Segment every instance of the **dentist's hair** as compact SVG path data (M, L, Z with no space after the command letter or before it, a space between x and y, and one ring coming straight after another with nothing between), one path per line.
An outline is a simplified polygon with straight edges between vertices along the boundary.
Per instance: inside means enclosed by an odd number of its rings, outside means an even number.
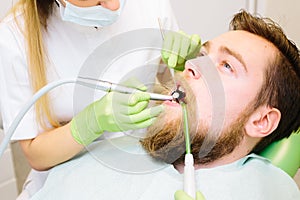
M19 0L12 10L15 16L19 12L24 12L24 26L23 28L17 20L17 22L19 27L23 33L26 43L27 61L32 89L34 93L40 89L47 84L47 74L46 61L47 57L43 41L42 35L47 32L47 18L52 14L53 7L55 0ZM54 127L60 126L58 122L53 115L51 111L51 104L49 98L46 94L38 100L35 106L37 120L41 127L45 129L50 129L46 126L49 123ZM48 122L47 124L46 118Z
M235 15L230 24L232 30L243 30L262 37L273 44L278 50L274 60L271 60L268 67L265 72L265 79L262 87L256 98L256 102L253 109L255 109L262 105L265 105L279 109L281 113L281 120L276 130L258 143L254 149L254 152L258 153L267 146L274 141L276 141L289 136L294 131L299 130L300 122L300 61L299 50L293 42L287 38L282 29L270 19L253 16L243 10Z

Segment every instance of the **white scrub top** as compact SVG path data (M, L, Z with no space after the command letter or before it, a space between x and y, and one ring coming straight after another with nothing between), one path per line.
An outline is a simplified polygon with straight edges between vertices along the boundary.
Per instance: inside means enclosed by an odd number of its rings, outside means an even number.
M145 153L136 138L126 136L97 142L91 145L88 152L68 162L51 169L48 177L42 189L32 197L33 200L44 200L87 199L91 200L95 199L126 200L173 200L175 191L183 189L183 175L178 172L173 166L153 160L150 156ZM196 183L197 191L201 191L207 200L300 200L300 193L298 187L291 177L280 169L271 164L268 160L255 154L251 154L232 163L212 168L199 169L195 171Z
M43 33L48 59L48 82L52 82L60 79L75 79L83 68L87 68L85 63L93 62L93 65L97 64L97 78L103 79L118 83L118 82L131 74L135 69L156 58L160 55L160 51L150 52L145 50L135 49L127 49L134 53L126 55L118 55L118 51L127 44L122 41L108 39L116 37L120 34L126 34L133 30L139 30L147 28L159 29L158 18L163 22L164 29L177 30L177 25L171 10L171 6L168 0L127 0L118 21L109 27L99 28L84 27L68 22L62 21L59 7L55 4L53 15L50 17L47 32ZM7 130L19 111L32 96L32 92L28 76L28 72L26 56L26 50L23 37L12 17L8 15L0 24L0 80L1 108L4 130ZM75 105L73 99L77 100L78 97L84 97L84 94L74 95L74 85L63 85L51 91L50 96L52 104L52 109L60 121L70 121L74 115L94 100L101 97L105 93L95 94L94 98ZM12 137L13 140L21 140L34 138L42 131L37 124L34 110L32 108L25 116ZM115 57L110 63L103 66L101 59L97 57L97 53L110 55L115 54L120 57ZM135 37L140 38L147 37L147 35L139 34L136 36L131 34L127 41L129 45L135 42ZM148 77L152 71L148 68L142 74L140 69L137 74L138 78ZM17 17L22 27L22 13L19 13ZM84 75L92 75L95 68L88 73L83 72ZM106 50L101 49L102 44ZM120 47L118 45L123 42ZM100 55L104 57L107 55Z

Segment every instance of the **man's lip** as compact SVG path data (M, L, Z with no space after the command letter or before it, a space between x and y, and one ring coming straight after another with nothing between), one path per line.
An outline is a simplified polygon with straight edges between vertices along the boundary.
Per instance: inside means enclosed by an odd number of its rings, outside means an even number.
M164 101L163 104L169 106L176 107L180 106L180 104L174 101Z

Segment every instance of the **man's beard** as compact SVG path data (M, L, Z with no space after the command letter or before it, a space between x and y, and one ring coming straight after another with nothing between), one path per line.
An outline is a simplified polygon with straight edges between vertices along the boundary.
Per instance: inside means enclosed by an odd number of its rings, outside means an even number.
M226 129L221 132L215 129L210 129L208 124L201 121L199 121L198 115L200 111L195 108L196 103L195 99L186 83L182 79L180 85L183 85L187 95L186 98L188 113L189 125L190 129L189 131L191 143L191 153L194 155L194 164L207 164L217 160L228 154L232 153L235 148L240 144L244 136L245 130L244 131L245 124L249 117L249 109L245 109L234 122L229 125ZM183 129L182 113L171 113L167 111L160 115L154 124L147 129L146 137L141 140L141 143L144 148L151 156L155 158L171 164L180 164L184 162L184 157L186 150L185 139ZM205 143L205 146L201 148Z

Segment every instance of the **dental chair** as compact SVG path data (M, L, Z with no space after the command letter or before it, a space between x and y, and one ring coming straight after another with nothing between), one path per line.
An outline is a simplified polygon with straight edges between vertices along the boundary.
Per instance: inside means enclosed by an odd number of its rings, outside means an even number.
M297 130L299 131L293 133L289 138L286 138L276 142L274 142L261 152L260 155L267 158L276 166L282 169L283 170L292 177L294 177L300 167L300 130Z

